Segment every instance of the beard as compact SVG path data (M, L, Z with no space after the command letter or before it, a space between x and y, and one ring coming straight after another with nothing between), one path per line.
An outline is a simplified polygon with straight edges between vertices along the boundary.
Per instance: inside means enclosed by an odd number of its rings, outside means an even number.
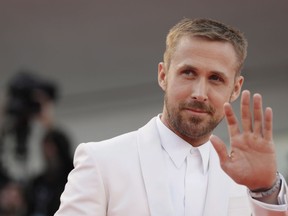
M183 136L187 137L191 139L198 139L205 136L210 134L222 120L224 116L215 116L216 111L214 107L210 106L205 103L198 101L193 101L180 103L179 105L175 107L170 104L167 96L165 93L165 105L167 113L167 118L168 123L172 129L172 130L177 132ZM187 116L182 115L182 111L188 109L195 109L200 110L207 113L209 117L208 119L203 117L197 116L192 116L185 117Z

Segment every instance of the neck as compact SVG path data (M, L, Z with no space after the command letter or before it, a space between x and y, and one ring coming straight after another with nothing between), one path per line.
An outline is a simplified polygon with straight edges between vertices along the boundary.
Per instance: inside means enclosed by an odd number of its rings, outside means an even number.
M188 136L180 132L172 127L172 126L167 119L164 118L162 114L160 118L163 123L167 127L172 131L178 136L194 147L198 147L204 144L209 141L209 139L211 135L211 133L203 135L203 136L198 137L194 137Z

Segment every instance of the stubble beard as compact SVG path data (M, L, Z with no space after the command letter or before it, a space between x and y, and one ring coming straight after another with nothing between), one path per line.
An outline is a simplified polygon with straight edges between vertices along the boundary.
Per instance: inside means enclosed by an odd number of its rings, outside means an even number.
M212 132L221 121L224 117L218 117L218 118L214 116L215 112L214 108L203 103L198 101L192 101L188 103L181 103L176 107L170 106L169 101L165 94L165 104L167 115L167 119L168 123L172 130L185 137L187 137L192 140L196 140L212 133ZM211 116L208 121L201 117L197 116L191 116L188 118L183 116L181 111L186 108L194 108L201 109L207 112Z

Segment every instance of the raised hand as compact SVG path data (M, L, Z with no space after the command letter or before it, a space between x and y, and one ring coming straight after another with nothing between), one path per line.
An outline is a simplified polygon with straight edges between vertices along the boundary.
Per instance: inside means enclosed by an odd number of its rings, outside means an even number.
M263 190L271 188L276 180L276 174L277 168L275 150L273 139L272 123L273 117L271 108L266 108L264 114L262 107L262 98L260 94L254 94L253 99L253 106L250 111L250 92L246 90L242 92L241 101L241 115L242 131L236 117L231 105L228 103L224 103L224 111L227 121L230 139L230 152L229 154L224 143L221 139L213 135L212 135L210 139L219 156L222 169L236 182L246 186L251 190Z

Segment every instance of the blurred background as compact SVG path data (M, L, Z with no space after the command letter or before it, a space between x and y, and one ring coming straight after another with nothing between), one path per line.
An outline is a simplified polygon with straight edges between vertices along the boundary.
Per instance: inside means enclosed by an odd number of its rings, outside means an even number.
M272 106L274 113L274 138L276 146L279 170L288 177L288 117L287 113L288 101L288 0L256 0L252 1L220 0L216 1L160 0L149 1L127 0L110 1L104 0L50 0L1 0L0 5L0 96L1 110L7 106L7 90L11 86L11 82L20 71L27 71L37 75L37 82L45 80L54 92L54 97L48 90L48 104L46 98L41 106L47 107L46 120L40 119L41 128L47 130L55 135L55 129L68 139L72 155L77 145L82 142L103 140L140 127L162 110L163 94L157 83L157 65L162 59L166 35L170 27L183 18L207 17L221 21L239 28L247 36L249 44L247 60L243 70L245 78L244 89L250 89L253 93L260 92L263 96L265 106ZM34 152L19 161L33 158L27 166L34 167L29 172L24 169L17 169L17 163L14 163L14 175L17 181L27 181L43 171L43 165L39 156L39 147L44 141L37 131L30 129L34 142L28 150ZM227 129L224 121L215 132L228 143ZM5 128L7 124L5 112L1 114L1 126ZM8 157L3 166L10 166ZM238 111L239 100L234 105Z

